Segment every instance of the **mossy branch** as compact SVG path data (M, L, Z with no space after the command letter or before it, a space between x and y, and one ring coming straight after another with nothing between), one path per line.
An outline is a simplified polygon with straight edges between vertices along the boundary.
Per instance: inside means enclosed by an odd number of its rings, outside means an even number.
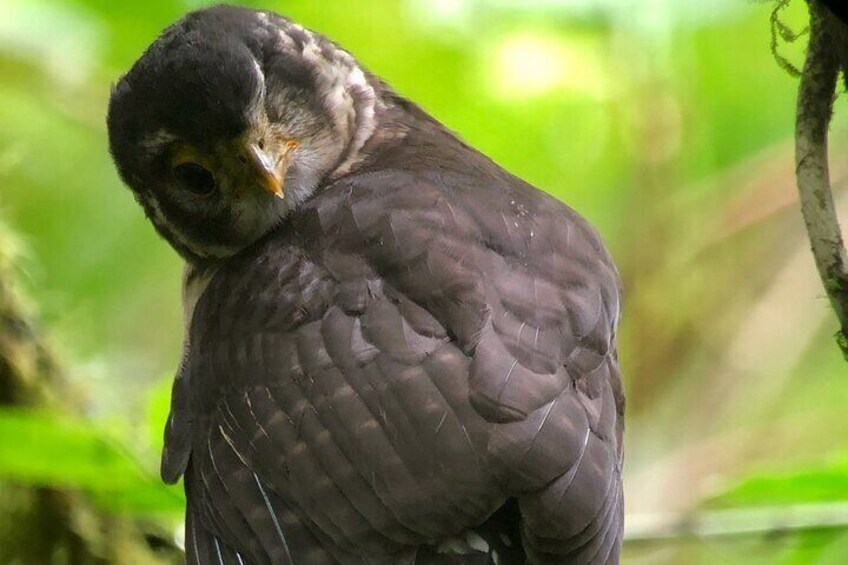
M816 0L810 0L810 40L804 67L801 74L796 117L796 173L802 211L816 264L823 284L840 324L837 342L848 360L848 256L845 249L832 194L829 175L827 150L828 130L832 114L832 107L844 44L840 45L842 38L838 26L843 26Z

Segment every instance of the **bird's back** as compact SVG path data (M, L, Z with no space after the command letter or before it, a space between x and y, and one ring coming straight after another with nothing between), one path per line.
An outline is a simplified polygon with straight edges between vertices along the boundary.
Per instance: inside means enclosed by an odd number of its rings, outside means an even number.
M191 465L186 479L190 503L203 532L194 537L255 563L463 563L520 563L528 553L531 563L607 563L616 561L621 537L621 417L623 408L614 338L619 296L617 275L596 234L573 211L499 169L457 141L439 146L440 130L427 126L357 174L343 178L319 193L266 240L219 269L194 313L184 382L194 414Z

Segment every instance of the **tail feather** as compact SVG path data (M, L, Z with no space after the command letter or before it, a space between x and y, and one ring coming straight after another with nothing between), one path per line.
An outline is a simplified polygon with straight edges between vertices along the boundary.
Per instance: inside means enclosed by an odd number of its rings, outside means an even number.
M249 565L249 561L234 550L225 545L213 535L200 525L193 512L188 512L186 518L186 565Z

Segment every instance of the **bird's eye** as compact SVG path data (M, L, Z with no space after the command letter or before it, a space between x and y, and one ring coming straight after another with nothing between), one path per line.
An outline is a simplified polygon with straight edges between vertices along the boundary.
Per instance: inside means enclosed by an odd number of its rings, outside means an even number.
M187 162L175 166L172 170L173 176L184 186L190 191L199 195L209 195L215 190L216 186L215 179L211 172L197 163Z

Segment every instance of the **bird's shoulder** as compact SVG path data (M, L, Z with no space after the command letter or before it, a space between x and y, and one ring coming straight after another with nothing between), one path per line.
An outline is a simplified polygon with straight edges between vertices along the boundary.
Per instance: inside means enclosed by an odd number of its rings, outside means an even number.
M264 240L218 267L194 310L183 374L175 387L173 419L188 441L170 440L172 477L185 470L189 455L201 478L231 469L235 476L221 479L226 488L284 481L267 492L289 496L300 491L284 483L291 468L310 476L311 449L319 450L325 437L363 447L347 454L352 465L372 478L361 452L424 474L394 477L384 489L399 501L432 472L434 462L466 490L444 487L441 477L426 494L446 506L458 495L479 500L475 507L491 510L494 477L510 489L533 490L558 480L582 485L568 492L597 494L602 502L620 456L622 399L615 348L619 285L617 276L598 236L575 212L526 184L490 170L475 176L473 160L469 169L386 167L346 177L326 186ZM414 502L386 509L375 503L374 516L402 512L430 527L435 523ZM321 508L338 508L342 501L327 498L333 489L320 494ZM209 497L220 511L228 504L224 491ZM366 409L348 413L350 399L361 401ZM388 441L370 436L390 428ZM606 474L603 482L592 483L596 473Z
M370 297L388 291L395 303L401 299L418 308L470 356L478 354L477 347L493 331L505 362L515 358L532 372L551 375L569 355L573 365L591 367L610 352L620 308L620 283L614 266L596 231L572 209L539 190L481 162L466 160L467 167L386 167L348 176L325 187L266 239L219 268L199 303L190 330L195 345L203 348L203 335L210 347L246 332L295 332L304 325L322 319L333 306L355 314L367 307Z
M387 239L404 236L409 245L425 241L441 247L460 242L465 249L488 248L529 271L549 271L555 266L545 263L555 259L560 265L589 263L604 275L602 282L617 287L618 279L613 262L598 232L576 211L558 199L509 173L488 158L450 136L447 142L408 141L381 153L378 165L339 179L323 189L293 218L294 230L308 244L348 249L361 253L361 247L387 249ZM402 251L399 260L409 260L410 249L388 249L387 252Z

